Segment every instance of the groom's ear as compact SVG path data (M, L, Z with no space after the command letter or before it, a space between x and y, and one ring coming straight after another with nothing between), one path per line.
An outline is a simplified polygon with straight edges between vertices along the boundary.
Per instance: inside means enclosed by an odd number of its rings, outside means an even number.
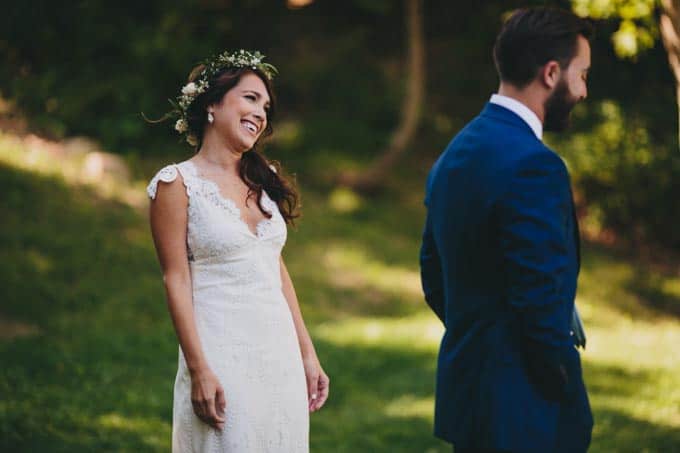
M546 88L551 89L555 88L560 80L561 74L561 68L558 62L554 60L551 60L542 67L539 72L539 78L541 82Z

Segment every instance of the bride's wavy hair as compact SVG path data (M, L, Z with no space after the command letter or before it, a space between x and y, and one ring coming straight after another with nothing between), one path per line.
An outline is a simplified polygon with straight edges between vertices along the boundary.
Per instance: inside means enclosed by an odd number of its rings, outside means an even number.
M207 120L207 109L210 105L219 103L227 92L237 85L241 78L248 73L252 73L262 80L270 98L270 107L266 112L267 122L266 127L252 148L243 154L238 169L240 177L248 187L248 198L254 196L260 210L267 218L271 218L271 213L264 209L261 202L263 189L276 204L286 223L293 224L295 219L299 217L299 196L292 180L283 176L280 163L276 161L268 161L259 151L262 141L273 134L272 122L276 111L276 99L272 84L267 75L257 68L230 68L218 73L209 82L209 87L195 98L187 108L187 120L189 132L197 139L196 149L200 149L202 143ZM195 81L200 75L205 66L201 65L193 69L189 77L189 82Z

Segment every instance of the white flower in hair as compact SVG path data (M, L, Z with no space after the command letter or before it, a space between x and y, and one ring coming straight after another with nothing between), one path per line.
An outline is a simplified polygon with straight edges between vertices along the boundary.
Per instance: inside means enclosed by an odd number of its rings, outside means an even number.
M190 82L181 89L181 92L186 95L189 96L195 95L198 91L198 87L197 86L194 82Z
M262 62L265 56L259 52L241 49L231 53L227 51L203 61L201 72L190 82L181 88L181 94L174 100L169 100L174 109L168 114L179 119L175 122L175 130L181 134L186 134L186 139L189 144L196 146L198 142L198 138L190 133L188 120L189 109L199 96L209 90L211 81L226 69L248 68L261 71L269 81L279 72L272 64Z
M197 88L197 93L202 93L205 91L206 91L209 86L208 81L204 80L200 80L198 83Z
M180 133L185 133L188 129L188 124L186 120L184 119L178 119L175 125L175 129Z

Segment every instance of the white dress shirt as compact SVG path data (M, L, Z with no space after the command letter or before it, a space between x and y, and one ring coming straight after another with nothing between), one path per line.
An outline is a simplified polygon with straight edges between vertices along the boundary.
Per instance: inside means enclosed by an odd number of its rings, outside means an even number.
M539 140L542 140L543 126L537 115L525 105L515 99L505 96L497 94L493 94L489 102L496 104L508 109L519 116L522 120L526 122Z

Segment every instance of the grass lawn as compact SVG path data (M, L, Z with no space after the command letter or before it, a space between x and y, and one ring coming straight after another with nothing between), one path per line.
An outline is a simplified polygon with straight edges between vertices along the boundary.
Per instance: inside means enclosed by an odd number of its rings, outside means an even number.
M168 451L170 444L172 391L178 349L165 304L160 276L143 211L117 197L83 186L76 186L61 177L20 167L0 148L0 372L0 451ZM431 437L436 349L442 328L421 299L417 260L422 214L419 191L392 191L373 200L362 200L347 192L303 189L305 215L298 230L291 231L285 253L318 353L332 381L331 396L325 408L312 416L311 439L313 452L449 452L451 447ZM680 452L680 277L653 273L638 263L607 249L585 246L578 302L590 339L583 361L596 421L591 452ZM142 181L130 186L142 192Z

